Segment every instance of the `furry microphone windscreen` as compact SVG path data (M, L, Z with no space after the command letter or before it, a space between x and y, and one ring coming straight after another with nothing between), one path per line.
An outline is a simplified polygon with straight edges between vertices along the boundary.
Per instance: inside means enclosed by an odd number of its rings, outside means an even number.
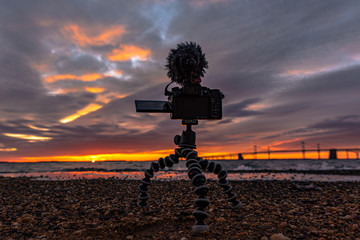
M176 48L170 50L169 54L167 58L166 70L168 70L167 75L172 81L182 85L186 82L191 81L194 79L198 79L201 81L200 77L203 77L205 72L205 68L208 68L208 63L205 58L205 54L202 53L201 47L194 42L185 42L183 43L179 43Z

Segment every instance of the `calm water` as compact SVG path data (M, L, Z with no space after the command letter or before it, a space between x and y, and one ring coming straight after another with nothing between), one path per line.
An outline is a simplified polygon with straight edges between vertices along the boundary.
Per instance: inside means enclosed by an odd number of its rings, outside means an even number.
M315 174L303 173L294 173L284 172L278 173L270 171L279 171L300 170L304 171L311 170L321 171L328 170L360 170L360 160L239 160L229 160L225 161L214 161L223 165L223 169L241 172L230 172L227 179L234 180L265 180L322 181L360 181L360 175ZM24 176L47 180L53 180L58 179L62 180L84 178L105 178L114 177L122 179L141 179L144 175L142 171L146 169L150 166L150 162L139 162L113 161L111 162L49 162L27 163L0 163L0 176L9 177L20 177ZM169 169L155 173L155 179L165 180L170 179L187 179L185 161L180 161L180 163ZM210 179L216 179L216 175L207 172L206 176ZM265 172L258 172L263 170Z

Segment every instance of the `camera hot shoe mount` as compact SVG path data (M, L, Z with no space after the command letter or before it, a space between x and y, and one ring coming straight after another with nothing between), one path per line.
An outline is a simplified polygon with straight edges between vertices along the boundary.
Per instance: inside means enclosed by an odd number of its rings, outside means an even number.
M209 216L205 209L211 202L206 198L209 188L205 185L206 181L206 178L202 171L205 171L216 174L218 178L217 184L222 188L223 194L227 194L227 200L232 203L232 208L237 209L241 207L241 203L236 198L236 194L232 192L232 188L229 184L229 180L226 180L227 175L227 171L222 168L221 164L206 160L198 156L196 151L193 150L197 147L195 146L196 133L191 128L192 125L197 125L198 120L183 120L182 123L186 126L186 130L182 132L182 135L176 135L174 138L174 143L180 147L175 149L175 153L160 159L156 162L152 162L149 169L145 170L145 178L142 179L138 188L140 192L138 206L143 207L148 207L147 201L150 197L147 191L155 172L157 172L166 167L171 167L175 164L179 163L179 158L182 157L186 159L186 164L188 176L196 188L195 193L199 197L194 201L197 208L193 213L196 220L196 222L192 229L197 233L210 230L209 229L204 220Z

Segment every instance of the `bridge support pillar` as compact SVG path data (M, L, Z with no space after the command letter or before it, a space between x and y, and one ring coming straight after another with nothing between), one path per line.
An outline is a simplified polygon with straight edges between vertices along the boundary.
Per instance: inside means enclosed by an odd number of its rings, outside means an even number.
M335 149L330 149L329 154L329 159L337 159L337 150Z
M244 160L244 159L241 153L239 153L238 156L238 160Z

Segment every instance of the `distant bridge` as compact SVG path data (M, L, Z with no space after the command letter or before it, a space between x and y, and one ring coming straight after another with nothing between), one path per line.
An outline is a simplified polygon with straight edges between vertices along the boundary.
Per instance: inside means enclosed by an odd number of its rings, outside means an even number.
M338 148L320 149L318 144L318 149L304 149L306 148L295 150L270 150L270 148L266 151L257 151L254 145L254 152L245 152L237 153L222 155L215 155L203 157L210 160L245 160L243 159L249 160L253 160L258 159L258 154L266 154L268 158L261 158L264 159L269 159L267 160L276 159L280 158L271 158L271 154L292 153L299 153L303 156L295 159L306 159L306 153L313 152L318 152L318 159L322 159L321 156L321 152L328 152L328 158L322 158L325 159L338 159L338 152L346 153L346 157L340 159L359 159L360 148ZM349 153L355 153L357 158L349 158ZM313 159L315 158L310 158Z

